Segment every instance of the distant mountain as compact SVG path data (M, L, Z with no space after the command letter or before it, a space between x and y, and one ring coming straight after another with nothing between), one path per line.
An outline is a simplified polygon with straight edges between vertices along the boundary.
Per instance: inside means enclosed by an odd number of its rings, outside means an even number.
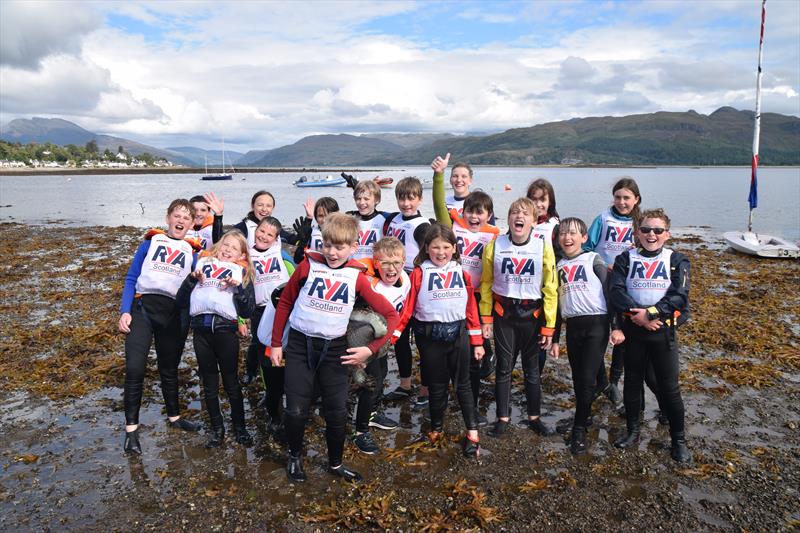
M18 142L24 144L33 142L40 143L48 142L63 146L69 144L84 145L91 140L95 140L101 152L108 149L116 154L120 145L128 154L137 155L147 152L155 156L166 158L174 163L193 166L192 161L180 154L150 146L126 139L113 136L93 133L69 121L56 118L34 117L30 119L15 119L0 129L0 140L14 143Z
M206 156L208 166L220 166L222 163L222 150L206 150L194 147L169 147L165 149L179 155L191 161L193 166L198 167L203 167L206 163ZM237 162L244 154L235 151L225 150L225 167L238 164Z
M363 134L362 137L374 138L386 141L408 149L415 148L431 144L436 141L448 139L457 137L456 135L447 133L443 134L439 133L430 134L414 133L407 134L389 133L377 133L375 134Z
M270 150L252 150L234 162L239 166L275 166L350 165L367 158L392 154L429 145L434 142L458 137L452 134L441 134L413 133L409 134L387 133L378 133L374 134L350 135L345 134L331 135L317 135L305 137L293 144Z
M467 161L474 164L516 165L555 164L566 162L588 164L743 165L750 163L754 116L752 112L723 107L709 115L702 115L695 112L661 112L620 117L600 117L580 118L515 129L483 137L459 137L438 141L423 147L374 157L353 163L363 165L398 165L427 164L437 154L451 152L451 161ZM761 163L771 165L800 165L800 117L764 112L761 123Z
M345 134L337 135L317 135L305 137L293 144L266 151L263 156L257 159L252 158L250 153L244 155L251 161L247 166L314 166L349 165L354 162L377 156L386 156L403 151L403 147L397 144L383 140L364 136L356 136ZM237 162L241 167L245 165L243 157Z

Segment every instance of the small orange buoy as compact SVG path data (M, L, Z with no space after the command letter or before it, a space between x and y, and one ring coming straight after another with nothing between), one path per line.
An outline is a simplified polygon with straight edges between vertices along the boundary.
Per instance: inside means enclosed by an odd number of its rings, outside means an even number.
M510 191L511 189L511 185L507 184L504 186L504 190L506 191Z

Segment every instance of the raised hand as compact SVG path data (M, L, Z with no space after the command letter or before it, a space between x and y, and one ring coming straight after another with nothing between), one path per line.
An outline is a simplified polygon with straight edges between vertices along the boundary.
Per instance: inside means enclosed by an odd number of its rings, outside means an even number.
M312 198L307 198L303 205L306 215L309 219L314 219L314 212L315 200Z
M445 157L437 156L431 164L431 168L437 173L444 173L449 165L450 153L447 153Z
M212 191L203 195L206 202L214 213L216 215L222 215L224 207L224 199L221 197L217 197Z

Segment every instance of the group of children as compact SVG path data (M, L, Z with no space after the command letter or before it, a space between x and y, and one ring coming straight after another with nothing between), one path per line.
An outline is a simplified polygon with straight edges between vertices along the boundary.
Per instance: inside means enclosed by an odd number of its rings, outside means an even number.
M244 384L252 383L259 369L264 383L269 433L288 443L287 477L296 482L306 480L302 459L303 436L312 402L321 397L330 473L354 482L362 476L342 463L346 433L351 367L362 367L378 386L359 390L353 441L364 454L379 452L369 427L393 429L399 425L378 411L379 404L413 397L411 336L420 356L420 382L415 405L429 408L431 442L441 439L451 383L466 427L461 450L470 458L480 454L479 427L489 423L477 410L480 381L495 369L496 414L488 435L501 439L510 429L512 372L519 356L523 368L528 428L543 437L555 431L541 420L541 374L547 353L558 358L560 330L563 323L576 400L569 450L585 454L593 401L602 393L624 406L627 432L613 444L621 449L635 446L640 437L644 382L653 390L672 437L672 457L681 463L692 460L685 440L683 403L680 395L676 327L688 318L689 260L666 247L671 222L662 209L640 212L641 196L635 180L622 177L613 188L613 205L588 226L578 218L559 219L553 186L539 178L509 207L507 233L496 228L492 198L481 190L470 191L473 175L470 166L459 162L450 169L454 194L445 198L444 176L450 155L432 161L435 222L420 215L422 184L416 177L402 178L395 187L398 212L378 211L382 190L371 180L354 184L355 210L340 214L337 201L326 197L305 205L307 216L288 231L272 216L276 198L265 190L254 194L249 215L226 234L222 229L223 201L212 194L171 202L166 217L167 231L150 230L137 251L126 278L118 326L126 335L125 452L141 453L137 422L146 360L153 338L169 424L185 431L198 431L198 426L179 417L176 373L190 325L211 429L206 447L220 446L226 432L218 400L219 374L230 403L235 441L247 445L253 441L245 425L243 399L237 368L239 356L238 334L246 334L248 318L252 340L247 351ZM385 319L387 333L361 346L347 345L348 325L353 309L366 306ZM387 357L378 357L388 341L393 345L400 378L399 387L384 396ZM614 346L610 380L606 375L604 356L609 340ZM294 263L283 250L283 244L298 245ZM623 398L616 385L625 369Z

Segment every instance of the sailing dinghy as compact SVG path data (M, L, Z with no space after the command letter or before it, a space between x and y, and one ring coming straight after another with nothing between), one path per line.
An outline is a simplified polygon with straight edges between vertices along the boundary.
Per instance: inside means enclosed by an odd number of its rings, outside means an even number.
M727 232L723 235L728 245L736 251L760 257L771 258L800 258L800 249L797 245L786 240L775 236L753 233L752 228L753 212L757 205L757 174L759 155L761 108L762 67L766 0L762 0L761 19L756 96L756 103L753 146L753 153L751 161L751 184L748 198L749 206L748 230L746 232L734 231Z

